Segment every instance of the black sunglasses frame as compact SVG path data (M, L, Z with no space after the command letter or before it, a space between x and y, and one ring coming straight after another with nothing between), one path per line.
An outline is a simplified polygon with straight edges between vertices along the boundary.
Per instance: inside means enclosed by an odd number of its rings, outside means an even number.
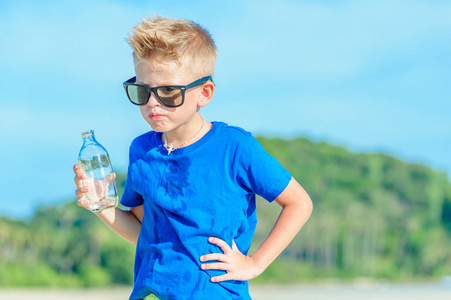
M185 91L189 89L194 87L199 86L205 83L210 79L214 85L213 80L211 76L207 76L197 80L185 86L179 85L170 85L164 86L152 87L145 85L140 84L136 84L136 75L122 84L126 92L128 98L131 103L135 105L141 106L147 104L150 98L152 91L160 104L164 106L173 108L181 106L184 104L185 95ZM163 102L160 98L157 91L160 88L176 88L180 89L182 96L182 100L181 104L177 105L169 105ZM141 87L146 89L148 93L147 99L145 103L139 104L133 102L129 94L128 90L128 86L136 86Z

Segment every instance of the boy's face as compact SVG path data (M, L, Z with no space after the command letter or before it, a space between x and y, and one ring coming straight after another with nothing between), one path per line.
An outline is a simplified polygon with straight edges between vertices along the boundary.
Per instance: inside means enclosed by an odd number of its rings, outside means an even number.
M143 117L153 130L159 132L169 132L175 130L184 125L189 125L194 120L194 116L199 112L200 107L204 105L201 100L203 95L202 91L205 86L198 86L185 91L184 105L174 108L163 106L158 100L152 92L147 104L140 106L140 110ZM152 62L144 60L135 59L136 83L154 87L170 85L186 85L198 79L187 75L187 73L174 62L152 60Z

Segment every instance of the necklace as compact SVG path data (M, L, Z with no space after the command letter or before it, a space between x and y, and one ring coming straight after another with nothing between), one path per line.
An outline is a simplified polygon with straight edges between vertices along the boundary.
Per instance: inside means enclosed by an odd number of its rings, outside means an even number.
M204 118L202 118L202 124L200 128L192 137L188 139L177 147L174 147L172 143L169 146L166 136L166 135L164 132L163 134L164 148L168 151L168 155L173 151L182 147L197 136L200 133L204 126L205 122Z

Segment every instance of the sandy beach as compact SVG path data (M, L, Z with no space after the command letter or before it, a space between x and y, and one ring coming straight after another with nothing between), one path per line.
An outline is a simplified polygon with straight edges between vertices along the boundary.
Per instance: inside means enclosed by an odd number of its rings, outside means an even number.
M447 300L451 299L451 287L446 287L439 284L390 284L329 284L307 285L251 285L251 295L253 300L272 300L276 299L293 300L306 299L321 300L340 299L353 300L378 300L382 299L387 300L421 300L426 299L443 300ZM120 300L128 299L131 287L115 287L107 289L41 289L37 288L31 289L0 289L0 299L5 300L24 300L28 299L39 300Z

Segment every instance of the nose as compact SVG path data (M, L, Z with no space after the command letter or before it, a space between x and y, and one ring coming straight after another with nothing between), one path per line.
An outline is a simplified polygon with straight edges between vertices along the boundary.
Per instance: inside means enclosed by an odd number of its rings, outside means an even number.
M148 106L152 107L161 106L161 104L156 97L155 93L152 91L151 91L148 102L147 103Z

